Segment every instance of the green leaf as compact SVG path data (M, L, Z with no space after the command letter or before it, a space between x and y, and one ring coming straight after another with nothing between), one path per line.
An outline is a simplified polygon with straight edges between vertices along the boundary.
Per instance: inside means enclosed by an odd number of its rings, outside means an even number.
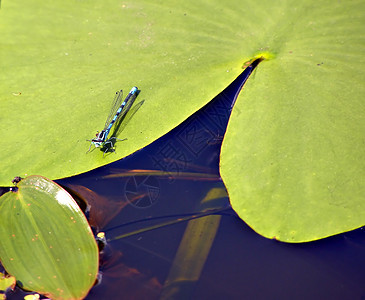
M359 200L364 191L359 185L364 163L362 151L364 75L364 1L259 1L157 1L138 0L129 2L103 1L61 1L44 3L39 0L21 1L6 1L0 12L0 121L3 127L2 136L0 184L7 184L8 178L39 173L54 179L84 172L123 157L147 145L170 130L218 94L242 71L240 66L263 51L273 55L273 59L262 62L237 101L224 143L221 162L222 172L234 207L245 221L261 234L287 241L303 241L315 239L364 225L363 204ZM87 142L104 124L114 92L122 88L128 90L135 85L142 90L135 103L145 101L117 137L128 139L116 143L116 152L103 157L100 151L84 154L89 146Z
M320 1L306 1L288 7L280 14L267 17L274 24L266 30L272 34L270 45L275 45L276 58L261 63L247 83L234 109L224 141L221 158L221 173L228 190L232 206L244 221L256 231L266 237L288 242L301 242L314 240L357 228L365 224L364 179L364 147L363 142L365 129L364 114L364 73L364 19L365 1L336 2ZM282 24L281 30L274 30L276 24Z
M9 192L0 197L0 259L7 272L15 277L25 289L38 292L54 299L82 299L94 284L98 270L98 249L91 230L84 215L72 197L62 188L46 178L39 176L30 176L20 181L17 192Z
M11 276L6 276L4 273L0 272L0 299L7 299L5 298L5 295L2 294L2 292L4 292L9 288L14 288L16 284L16 280L15 277ZM1 297L4 296L4 297L4 298Z
M8 184L8 178L38 174L54 179L78 174L119 159L145 146L165 134L214 97L230 83L241 71L242 64L258 46L257 42L247 47L251 34L243 24L243 19L249 15L239 1L233 2L235 7L218 2L167 1L153 2L145 0L125 2L111 1L68 1L46 2L39 0L3 2L0 21L0 121L2 125L2 144L0 154L1 167L0 184ZM122 89L127 93L132 86L137 86L141 91L133 106L144 100L143 104L116 137L128 140L116 142L116 153L110 153L104 157L99 149L87 154L90 142L85 141L94 137L96 132L103 129L116 90Z

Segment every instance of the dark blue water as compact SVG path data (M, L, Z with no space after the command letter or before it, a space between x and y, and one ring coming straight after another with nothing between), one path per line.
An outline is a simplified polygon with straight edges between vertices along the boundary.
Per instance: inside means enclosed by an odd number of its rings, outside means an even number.
M218 230L198 281L184 280L177 283L175 293L169 295L174 299L365 299L365 232L363 228L319 241L302 244L287 244L261 237L239 219L230 206L224 185L219 174L219 157L221 144L233 105L245 81L259 61L254 66L245 70L231 85L204 107L166 135L145 148L124 159L81 175L56 181L82 201L88 202L89 206L86 213L94 230L105 231L108 243L101 255L101 282L90 291L87 299L159 299L163 290L176 253L189 220L212 215L221 216ZM220 196L207 201L203 201L212 190L220 191ZM18 289L9 295L9 299L21 299L23 293Z

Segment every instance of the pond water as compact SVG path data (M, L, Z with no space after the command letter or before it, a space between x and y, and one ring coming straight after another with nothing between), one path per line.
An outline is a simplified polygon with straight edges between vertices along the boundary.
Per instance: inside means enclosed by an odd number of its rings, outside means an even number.
M86 299L287 299L365 299L365 229L363 228L318 241L301 244L288 244L264 238L257 234L240 219L231 208L225 187L219 175L219 157L221 144L235 99L252 70L247 68L231 85L204 107L166 135L145 148L119 161L81 175L56 181L74 196L89 203L86 213L95 231L102 231L106 233L107 244L101 254L100 281L90 292ZM24 292L18 289L8 295L8 299L23 299Z

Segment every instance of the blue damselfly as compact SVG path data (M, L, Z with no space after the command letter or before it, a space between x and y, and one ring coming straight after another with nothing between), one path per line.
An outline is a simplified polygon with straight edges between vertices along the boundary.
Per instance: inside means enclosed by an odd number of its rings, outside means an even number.
M96 137L90 140L86 140L91 142L89 149L86 153L90 151L92 144L97 148L106 148L104 154L110 149L114 150L113 144L112 140L122 140L115 137L112 137L108 139L112 126L119 120L128 112L139 93L138 87L133 87L126 97L122 103L123 95L122 90L116 92L110 113L106 121L104 128L101 132L97 132Z

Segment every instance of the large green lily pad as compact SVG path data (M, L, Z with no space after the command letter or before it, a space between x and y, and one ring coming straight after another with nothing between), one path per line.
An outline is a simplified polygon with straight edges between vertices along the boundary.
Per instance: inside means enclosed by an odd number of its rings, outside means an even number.
M44 3L39 0L4 2L0 13L0 120L3 127L0 184L6 184L11 177L38 172L54 179L83 172L125 156L147 145L170 130L224 89L242 70L243 63L261 52L267 52L273 58L260 64L236 104L224 143L221 162L222 172L234 207L243 219L262 235L288 241L305 241L352 229L364 224L363 206L360 200L363 190L359 185L364 161L361 148L363 82L364 42L363 1L338 2L328 1L245 1L231 0L223 2L170 1L152 2L145 0L118 2L109 0L96 2L91 0ZM89 145L85 140L93 137L96 131L102 129L115 91L121 88L128 90L134 85L142 90L135 103L145 100L117 137L128 139L117 143L117 152L104 156L99 150L85 155ZM313 226L317 219L324 219L320 226Z
M289 242L310 241L357 228L365 224L364 155L363 143L365 130L364 113L365 78L364 74L364 2L351 1L345 3L306 1L285 10L285 19L287 26L284 30L272 31L274 42L281 45L275 59L264 61L259 65L254 76L249 79L235 108L224 141L221 159L221 173L227 187L233 208L257 232L267 237Z
M18 190L14 192L9 192L0 197L0 258L1 262L9 274L13 275L23 288L47 295L53 299L83 299L95 282L98 269L99 252L93 234L85 217L77 204L67 192L55 183L41 176L30 176L18 183Z
M53 2L16 0L3 3L0 13L0 120L3 129L0 156L1 165L0 184L6 185L11 177L38 174L54 179L81 173L121 158L147 145L170 130L210 100L230 83L242 70L241 65L260 46L259 40L248 48L246 36L252 38L242 25L243 16L231 8L215 3L128 1L61 1ZM104 157L99 150L86 154L90 143L85 140L94 137L96 132L102 130L116 90L122 89L128 92L133 85L142 90L135 102L134 107L144 100L140 107L118 135L119 139L128 138L116 143L116 153L110 153Z

